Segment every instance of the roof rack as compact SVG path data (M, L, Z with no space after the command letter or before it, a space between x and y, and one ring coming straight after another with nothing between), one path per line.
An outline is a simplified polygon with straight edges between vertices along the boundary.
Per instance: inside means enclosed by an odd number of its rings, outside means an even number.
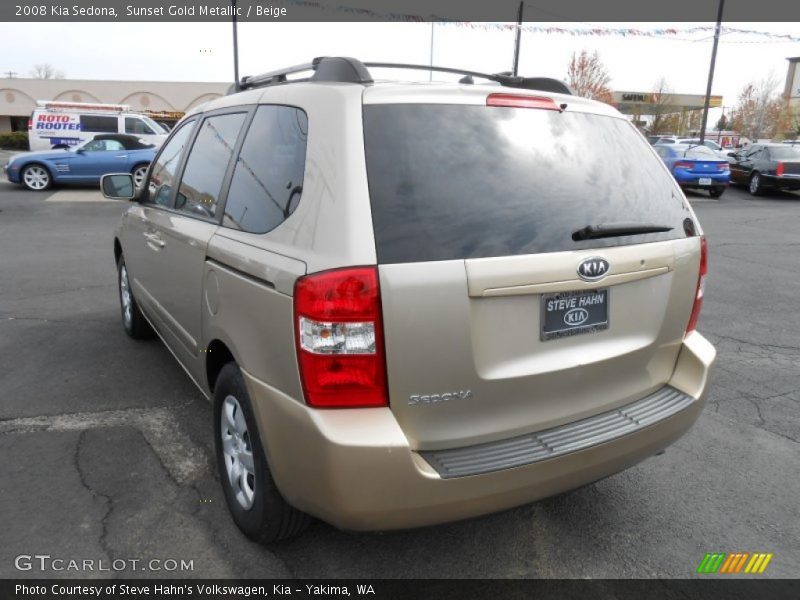
M432 71L464 75L460 83L471 84L474 77L496 82L503 86L524 89L566 94L572 93L569 87L561 81L552 78L538 77L530 78L514 76L507 72L490 74L467 70L435 66L400 63L374 62L363 63L357 59L345 57L317 57L310 63L297 65L264 73L259 75L243 77L237 86L232 86L228 93L283 83L302 81L368 84L375 82L367 67ZM310 71L314 73L308 77L288 80L286 76Z

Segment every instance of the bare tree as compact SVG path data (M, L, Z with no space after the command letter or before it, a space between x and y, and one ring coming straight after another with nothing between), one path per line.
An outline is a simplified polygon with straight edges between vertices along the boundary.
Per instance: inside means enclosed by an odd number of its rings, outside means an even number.
M661 77L655 84L654 88L655 90L652 94L651 103L653 106L652 120L650 129L652 134L667 133L672 133L677 127L680 121L679 114L672 112L667 108L672 99L671 93L671 89L664 77Z
M586 50L582 50L579 54L573 53L568 68L568 79L570 87L576 95L608 103L614 103L613 94L609 85L611 80L606 68L602 62L597 51L591 54Z
M38 79L63 79L65 74L61 71L56 69L48 63L35 64L30 73L31 77Z
M788 128L788 102L783 98L778 90L778 78L772 73L761 80L748 83L741 91L736 104L732 112L731 124L734 129L750 139L771 138L784 133L784 129Z

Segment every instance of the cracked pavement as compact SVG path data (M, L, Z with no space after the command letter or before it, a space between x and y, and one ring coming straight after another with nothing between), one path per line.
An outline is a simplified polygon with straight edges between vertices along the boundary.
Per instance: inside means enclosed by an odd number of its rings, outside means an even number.
M0 360L3 366L3 400L0 405L0 577L60 577L109 576L108 571L16 571L13 560L20 554L44 554L68 560L127 561L119 576L177 577L690 577L706 551L774 552L767 576L792 577L800 573L800 451L800 319L797 315L800 279L800 196L788 194L757 198L732 188L716 203L691 194L709 240L709 280L699 328L719 351L709 404L695 427L667 452L615 476L573 492L485 518L419 530L382 534L351 534L317 522L303 537L266 548L252 544L238 532L228 515L214 469L211 408L159 341L136 343L124 336L119 320L111 243L112 227L125 205L100 199L91 190L60 190L58 203L0 181ZM130 565L131 559L192 560L193 571L142 571Z

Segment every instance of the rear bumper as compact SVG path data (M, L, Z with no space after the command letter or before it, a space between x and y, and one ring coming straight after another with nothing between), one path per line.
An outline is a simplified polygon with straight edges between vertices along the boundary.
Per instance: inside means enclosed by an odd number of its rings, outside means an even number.
M765 186L778 189L795 190L800 189L800 175L777 176L769 175L762 175L762 184Z
M728 187L730 182L729 176L728 174L720 175L714 174L716 175L705 175L701 178L707 178L711 179L711 183L700 184L700 176L676 176L676 180L681 187L696 189L708 189Z
M421 454L411 449L390 409L313 410L245 373L272 473L280 490L291 504L340 528L352 530L389 530L429 525L468 518L514 507L585 485L634 465L670 445L688 430L698 417L705 403L708 379L716 354L715 348L699 334L693 332L684 342L670 385L692 398L681 410L632 433L579 450L529 464L476 475L443 478Z

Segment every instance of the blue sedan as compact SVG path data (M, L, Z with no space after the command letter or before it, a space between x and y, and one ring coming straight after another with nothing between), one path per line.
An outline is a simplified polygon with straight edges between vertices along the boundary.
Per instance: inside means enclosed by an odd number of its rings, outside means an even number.
M730 164L705 146L686 144L655 144L654 148L671 172L680 186L684 189L702 189L707 190L712 198L719 198L730 184Z
M103 174L126 172L132 173L136 185L142 185L149 165L154 158L157 146L134 135L116 134L101 134L82 144L66 149L22 153L12 157L4 168L9 181L23 185L29 189L37 191L48 189L52 184L71 183L98 183Z

